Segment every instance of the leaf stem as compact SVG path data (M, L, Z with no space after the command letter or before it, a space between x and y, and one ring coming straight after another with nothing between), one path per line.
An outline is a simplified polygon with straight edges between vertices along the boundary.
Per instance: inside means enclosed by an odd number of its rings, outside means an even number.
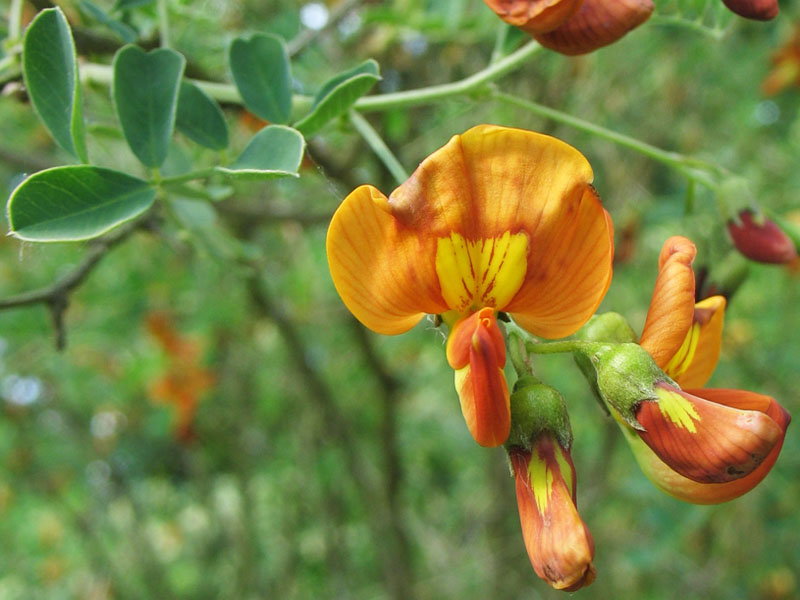
M159 27L160 39L160 46L163 48L168 48L171 46L170 41L170 34L168 14L167 4L167 0L157 0L157 6Z
M590 351L602 345L597 342L578 340L564 340L566 341L548 342L540 342L526 341L525 348L529 353L540 354L545 354L566 353L578 351Z
M349 114L350 120L354 127L390 172L400 185L409 178L408 173L377 132L371 125L366 118L354 110L351 110Z
M543 105L508 94L496 90L492 96L500 101L526 110L530 112L591 134L637 152L673 168L685 175L689 180L703 185L713 190L718 188L717 176L725 174L726 170L718 165L675 152L662 149L637 139Z
M478 72L460 81L400 92L363 97L355 103L354 109L364 112L386 110L429 103L434 101L453 96L471 93L498 79L521 66L529 58L541 50L541 46L535 41L531 41L513 53L495 62Z
M161 187L169 186L183 183L194 180L208 177L215 173L216 171L214 167L209 167L178 175L163 177L154 177L152 183Z

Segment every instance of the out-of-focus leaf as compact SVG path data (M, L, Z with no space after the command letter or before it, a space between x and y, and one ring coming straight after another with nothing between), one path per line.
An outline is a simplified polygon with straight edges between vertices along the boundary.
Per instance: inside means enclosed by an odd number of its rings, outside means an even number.
M239 157L233 164L227 167L217 167L218 171L232 177L266 179L289 176L298 177L298 169L302 160L305 146L305 141L302 135L296 130L286 126L272 125L266 127L260 131L252 138Z
M113 227L140 215L152 205L155 197L155 190L148 182L114 170L85 165L58 167L38 172L21 183L10 196L8 207L8 216L12 234L20 239L41 242L69 241L84 240L99 236Z
M288 123L291 110L291 81L289 57L284 41L279 37L269 34L256 34L249 38L237 37L231 45L229 58L232 75L245 104L254 114L272 123L284 124Z
M79 0L79 5L82 10L94 19L111 30L125 43L132 43L137 39L138 35L134 29L122 22L110 16L101 8L89 0Z
M29 95L35 108L41 119L59 145L83 162L88 162L81 102L81 90L77 70L75 47L68 22L59 8L51 8L40 12L27 29L23 44L23 72Z
M171 49L157 49L148 53L137 46L128 45L118 51L113 62L114 79L113 93L117 114L129 146L142 163L151 168L158 168L165 160L175 121L179 84L185 65L185 57Z
M381 78L378 63L371 58L350 70L335 76L325 83L315 98L311 111L302 119L296 123L295 127L305 135L309 135L317 131L329 121L343 114Z
M213 150L222 150L227 148L229 141L227 125L219 105L196 85L190 82L182 81L180 88L176 121L176 126L179 131L197 143Z
M121 10L125 10L136 7L150 4L154 2L154 0L117 0L114 6L113 10L117 11Z

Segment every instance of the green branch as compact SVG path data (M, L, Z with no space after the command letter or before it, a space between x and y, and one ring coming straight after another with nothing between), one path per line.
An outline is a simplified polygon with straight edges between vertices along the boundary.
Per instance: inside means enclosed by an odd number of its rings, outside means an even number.
M539 51L541 47L537 42L532 41L513 53L465 79L455 82L400 92L363 97L355 103L354 108L363 112L386 110L430 103L445 98L472 93L518 68L528 59Z
M495 90L493 97L502 102L528 111L539 116L544 117L596 136L621 146L635 151L675 169L680 172L691 181L701 184L715 191L719 186L718 177L726 174L726 170L718 165L675 152L662 149L637 139L600 126L593 123L543 105Z
M410 177L407 172L399 161L391 151L377 132L366 119L362 115L352 109L349 114L350 120L354 127L390 172L400 185Z

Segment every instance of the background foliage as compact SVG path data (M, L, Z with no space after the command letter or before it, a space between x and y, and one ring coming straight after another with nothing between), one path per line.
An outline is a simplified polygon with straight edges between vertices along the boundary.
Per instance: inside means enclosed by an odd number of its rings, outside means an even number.
M355 185L369 181L388 193L396 182L344 116L310 134L300 177L263 182L210 177L199 199L184 191L157 205L147 226L114 247L68 300L65 350L55 351L49 310L41 305L0 312L0 598L312 598L559 598L532 571L522 543L514 493L502 450L485 451L473 443L460 415L441 336L427 320L409 334L394 338L373 336L353 320L334 292L323 250L327 218ZM778 20L765 24L734 19L717 1L658 1L655 18L614 45L577 60L543 51L497 83L503 90L663 148L712 161L746 177L755 201L782 214L796 208L800 176L800 87L766 98L760 84L772 69L770 57L792 34L800 9L786 3ZM599 411L569 358L543 357L537 369L568 399L576 438L573 453L579 477L579 507L596 540L597 582L579 594L587 598L795 598L800 594L799 440L791 427L781 457L765 483L736 502L710 507L683 504L656 491L637 469L615 426ZM231 83L226 50L235 36L259 32L294 40L293 91L311 97L333 75L375 58L382 76L373 95L460 80L486 67L501 25L480 0L308 3L275 0L128 2L59 2L74 29L79 60L107 64L124 41L158 45L159 7L168 10L171 44L187 57L187 76ZM420 106L370 113L365 116L408 170L454 135L481 121L552 133L583 151L595 169L595 183L616 224L618 257L613 284L601 310L622 311L640 331L652 290L659 248L676 232L692 236L713 274L729 248L713 196L700 186L687 212L687 180L673 169L606 140L484 96L467 94ZM797 269L753 265L728 310L722 358L710 386L751 389L775 396L793 414L798 415L800 288ZM31 108L12 68L2 73L0 183L9 193L25 174L76 160L54 142ZM33 244L0 238L0 298L44 286L71 271L92 249L91 244ZM139 177L147 176L118 129L108 85L94 81L82 88L88 144L94 162ZM162 171L166 176L213 164L213 151L176 134ZM236 103L222 103L235 158L263 123ZM313 33L313 10L343 13L333 27ZM47 2L22 3L26 22ZM521 42L511 31L505 47Z

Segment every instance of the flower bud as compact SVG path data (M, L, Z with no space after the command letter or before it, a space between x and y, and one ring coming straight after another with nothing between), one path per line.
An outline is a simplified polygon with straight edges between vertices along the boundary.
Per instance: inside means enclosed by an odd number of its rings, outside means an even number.
M752 260L765 263L778 264L790 262L797 257L797 249L791 239L771 220L746 208L738 214L740 221L732 220L727 225L734 244L743 255Z
M777 16L779 12L779 7L778 0L723 0L723 3L733 12L741 16L749 19L765 21L770 20Z
M566 55L577 55L587 53L617 41L630 31L645 22L653 12L654 6L651 0L585 0L577 12L556 29L550 32L534 34L534 37L544 46Z
M583 0L483 0L504 21L530 34L542 33L553 30L560 25L577 10Z
M520 523L527 552L532 565L538 576L555 589L567 591L574 591L593 582L596 574L593 564L594 544L591 534L577 512L576 503L576 474L570 455L549 433L543 433L534 442L530 450L514 446L508 451L514 472Z
M623 316L615 312L608 312L594 315L575 335L577 339L589 341L612 343L622 343L635 342L639 339L631 326Z

